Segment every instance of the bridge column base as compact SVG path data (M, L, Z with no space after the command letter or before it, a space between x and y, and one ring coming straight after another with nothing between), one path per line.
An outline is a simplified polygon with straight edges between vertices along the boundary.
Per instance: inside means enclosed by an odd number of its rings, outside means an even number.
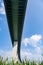
M14 45L12 49L12 57L15 64L18 60L19 63L20 61L18 57L17 50L18 52L18 42L14 42Z

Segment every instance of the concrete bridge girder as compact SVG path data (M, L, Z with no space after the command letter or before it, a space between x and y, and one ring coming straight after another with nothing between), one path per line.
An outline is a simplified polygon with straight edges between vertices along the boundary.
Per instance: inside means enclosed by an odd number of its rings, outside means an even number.
M20 52L21 40L23 28L24 21L26 8L27 2L27 0L4 0L5 9L7 18L8 25L11 38L12 41L13 51L12 50L13 55L12 55L14 60L17 60L21 61L20 56ZM15 52L15 50L16 50L16 51ZM16 58L17 59L15 59L15 58Z

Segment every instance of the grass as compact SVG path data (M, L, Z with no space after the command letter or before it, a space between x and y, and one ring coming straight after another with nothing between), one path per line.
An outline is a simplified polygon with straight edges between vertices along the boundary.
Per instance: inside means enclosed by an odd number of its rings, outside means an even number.
M6 60L3 60L3 57L0 56L0 65L38 65L43 65L43 61L42 61L37 64L36 62L32 61L25 61L24 63L24 61L21 63L16 62L15 64L14 63L13 58L12 61L9 62L7 57Z

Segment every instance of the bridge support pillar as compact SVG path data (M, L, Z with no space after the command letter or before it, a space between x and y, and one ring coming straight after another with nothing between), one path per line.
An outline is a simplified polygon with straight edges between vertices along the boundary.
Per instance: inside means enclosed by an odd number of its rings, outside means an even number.
M15 64L17 61L20 62L19 59L17 51L18 51L18 42L16 42L18 41L14 42L14 45L12 49L12 57L14 61Z

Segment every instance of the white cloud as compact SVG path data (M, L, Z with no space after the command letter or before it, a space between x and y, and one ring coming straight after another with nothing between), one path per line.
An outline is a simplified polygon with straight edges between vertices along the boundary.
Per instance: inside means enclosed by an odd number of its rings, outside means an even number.
M3 2L1 3L2 7L0 7L0 14L5 14L4 2L3 4Z
M43 59L41 54L34 53L34 55L32 52L28 51L28 48L27 51L23 50L21 50L21 59L24 60L25 60L25 58L28 60L40 61L42 61Z
M42 37L40 36L42 35L40 35L34 34L36 35L32 35L30 38L26 38L22 40L22 44L23 42L26 47L28 44L34 47L37 47L37 44L40 43Z
M1 4L4 9L4 3L2 2Z
M22 40L22 44L23 42L26 47L29 42L29 38L26 38Z
M41 48L40 47L36 47L35 50L37 54L40 54L41 52Z
M34 40L38 42L41 38L41 35L33 35L29 38L33 40Z
M21 53L22 58L24 56L25 58L25 56L29 59L33 59L38 61L38 58L41 62L42 54L41 56L42 52L41 46L38 45L41 43L42 36L39 34L40 35L34 34L36 35L32 35L30 38L26 38L22 40L22 46L24 44L26 46L25 51L23 49ZM32 49L31 52L29 51L26 51L26 49L28 45L28 44L32 46L33 48L34 46L34 50L31 48ZM29 49L30 51L29 47L27 50Z
M11 59L12 55L12 51L5 51L0 49L0 57L1 55L4 59L5 60L8 56L9 61Z
M0 57L1 55L4 59L4 61L7 57L10 61L13 56L14 61L15 59L16 61L17 53L17 45L16 43L18 42L14 43L16 44L12 49L13 50L7 51L5 51L0 49Z
M32 55L32 54L29 50L28 48L27 51L23 50L21 50L21 59L25 59L23 60L28 59L26 60L31 59Z

